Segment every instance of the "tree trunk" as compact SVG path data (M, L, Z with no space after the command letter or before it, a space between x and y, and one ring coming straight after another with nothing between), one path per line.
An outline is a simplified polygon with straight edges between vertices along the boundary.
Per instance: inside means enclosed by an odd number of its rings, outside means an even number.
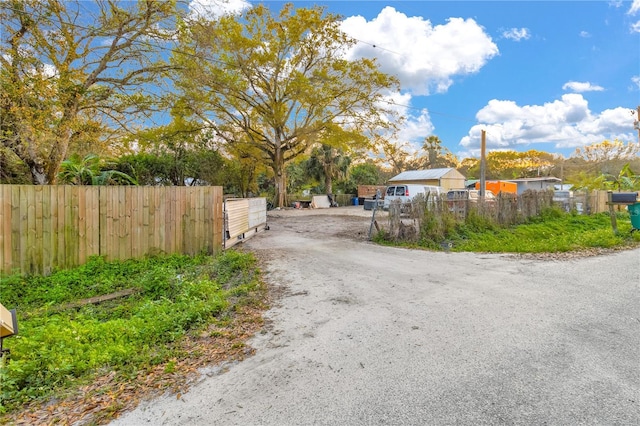
M34 185L44 185L48 183L47 180L46 175L43 169L37 165L34 164L30 166L31 175L32 177L32 181Z
M327 165L329 166L326 166L324 171L325 175L325 190L327 194L331 194L333 193L332 188L332 183L333 167L330 166L332 165Z
M285 204L286 192L286 176L284 162L284 158L280 149L276 149L273 165L275 185L275 199L277 207L283 208Z
M68 139L71 139L65 137L65 139L55 143L55 145L53 146L48 159L46 167L46 179L48 184L53 185L57 184L57 176L60 169L61 162L65 160L67 149L69 143Z
M324 154L324 160L323 168L325 180L325 192L328 194L332 194L332 179L334 172L334 160L335 162L337 157L335 151L332 147L327 145L328 146L323 146Z
M283 166L278 167L280 168L274 169L275 175L275 195L277 206L282 208L285 204L286 192L286 178Z
M66 158L69 145L73 136L72 122L76 117L78 113L78 108L79 102L77 93L75 94L69 104L65 107L60 128L56 135L57 137L51 149L47 163L46 168L47 183L53 185L57 183L57 178L61 164Z
M429 168L433 169L434 168L435 168L437 157L437 152L435 148L429 148L428 152L429 154Z

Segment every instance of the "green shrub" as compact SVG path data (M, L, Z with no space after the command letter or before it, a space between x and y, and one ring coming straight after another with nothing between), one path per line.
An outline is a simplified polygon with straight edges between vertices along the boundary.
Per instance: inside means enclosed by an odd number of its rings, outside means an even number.
M632 244L640 239L630 235L630 226L627 222L629 217L621 216L619 223L620 234L616 235L612 232L609 214L581 215L565 213L556 209L547 209L541 216L524 224L502 229L493 229L481 230L468 227L462 228L460 233L463 237L456 241L455 248L459 251L510 252L526 253L539 252L563 252L595 248L611 248Z
M130 377L151 365L168 361L176 353L174 343L191 330L207 324L231 307L232 299L257 289L259 283L252 255L229 251L217 257L165 256L122 262L107 262L99 258L91 259L87 265L67 271L59 271L48 277L26 277L12 276L3 279L3 298L12 307L20 297L24 299L20 313L20 334L5 341L5 346L11 350L11 360L0 367L0 412L17 408L28 401L49 396L74 384L86 382L101 372L112 370L123 377ZM140 291L132 296L96 305L90 304L77 308L64 308L64 303L73 302L102 293L116 291L123 288L133 288Z

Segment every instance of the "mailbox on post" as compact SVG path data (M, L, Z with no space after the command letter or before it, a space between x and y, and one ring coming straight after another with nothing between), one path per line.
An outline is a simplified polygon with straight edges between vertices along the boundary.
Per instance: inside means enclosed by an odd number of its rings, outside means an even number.
M617 222L614 209L614 205L626 205L628 206L636 204L638 196L638 192L618 192L608 191L608 200L607 204L609 207L610 218L612 226L613 232L618 235Z
M4 356L6 352L8 354L9 350L3 349L2 344L4 338L12 336L18 333L18 327L16 313L16 309L9 310L5 308L1 303L0 306L0 357Z
M624 205L625 204L632 204L636 203L637 197L638 196L637 192L610 192L611 197L610 202L614 204Z

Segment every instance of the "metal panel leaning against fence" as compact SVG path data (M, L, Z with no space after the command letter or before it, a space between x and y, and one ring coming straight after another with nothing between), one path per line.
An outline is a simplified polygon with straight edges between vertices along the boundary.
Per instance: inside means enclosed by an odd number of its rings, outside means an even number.
M229 199L225 200L224 212L225 216L225 225L224 248L229 248L263 230L268 229L267 224L267 204L265 198L251 198L249 199Z

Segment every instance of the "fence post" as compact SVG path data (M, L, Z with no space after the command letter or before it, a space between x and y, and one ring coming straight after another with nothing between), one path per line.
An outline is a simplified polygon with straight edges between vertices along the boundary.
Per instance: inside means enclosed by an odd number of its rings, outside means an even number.
M612 191L608 191L607 193L607 197L610 217L612 227L614 234L618 235L617 221L614 206L612 202Z

